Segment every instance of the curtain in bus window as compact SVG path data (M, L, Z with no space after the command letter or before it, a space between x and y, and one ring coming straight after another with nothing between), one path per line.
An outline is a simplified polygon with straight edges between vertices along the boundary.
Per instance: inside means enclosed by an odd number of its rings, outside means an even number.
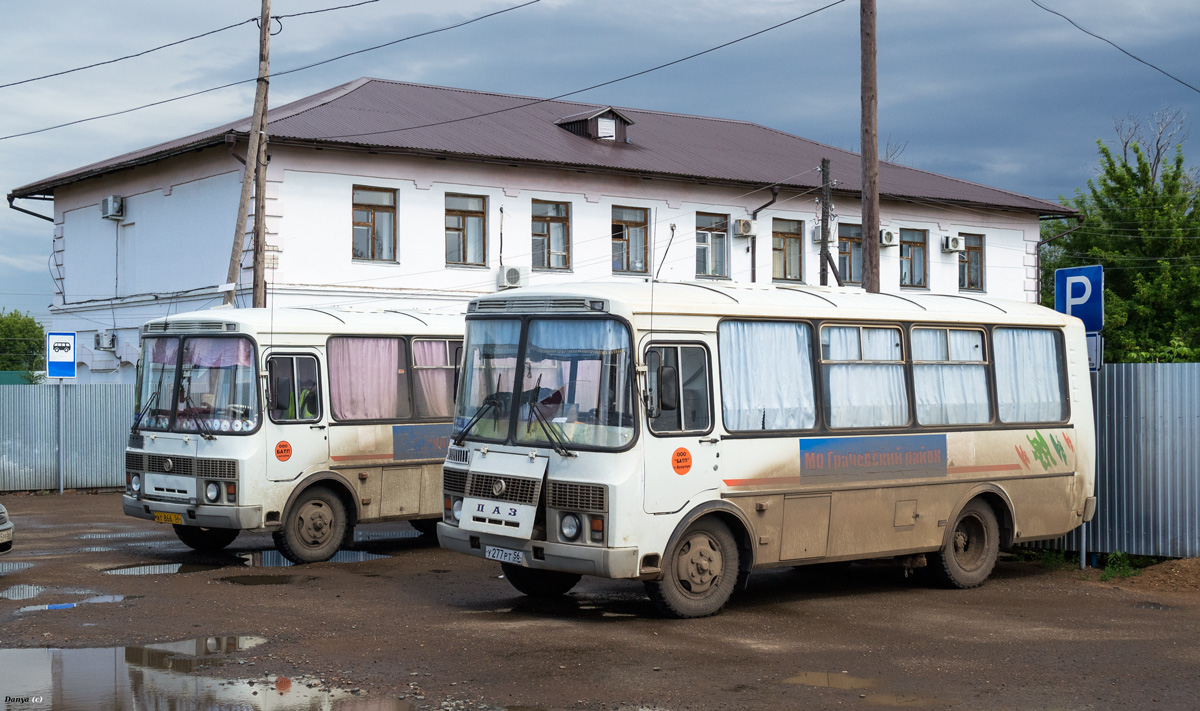
M1041 329L996 328L993 333L998 404L1000 419L1005 422L1056 422L1064 419L1066 409L1063 394L1059 343L1053 331Z
M722 406L726 428L731 431L778 430L808 429L815 425L815 402L812 369L810 331L807 325L798 323L723 321L718 330L722 392Z
M990 417L985 364L983 366L982 333L978 331L935 329L913 329L912 334L913 361L976 361L976 363L955 362L914 364L914 385L918 423L933 425L988 423Z
M454 375L453 364L449 361L446 342L441 340L413 340L413 364L414 368L413 397L414 410L417 417L430 417L449 418L452 412Z
M225 368L233 366L252 366L252 348L249 340L242 338L188 338L185 344L185 362L202 368Z
M338 420L392 419L410 416L409 397L407 390L406 360L400 339L337 337L329 339L328 354L330 377L330 393L333 416Z
M835 363L823 365L826 412L830 427L837 428L902 426L908 423L908 406L903 363ZM827 327L822 330L822 353L825 360L840 361L873 360L902 360L899 330L889 328Z

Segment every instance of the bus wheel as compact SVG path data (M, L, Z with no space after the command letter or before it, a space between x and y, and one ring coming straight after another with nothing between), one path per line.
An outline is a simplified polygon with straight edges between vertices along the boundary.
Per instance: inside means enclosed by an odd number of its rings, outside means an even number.
M719 611L729 599L738 578L738 550L734 539L727 526L718 520L710 517L693 523L676 544L666 562L663 580L646 582L647 593L656 606L667 616L685 618L709 616Z
M581 579L581 575L556 571L533 569L506 563L500 563L505 577L513 587L523 594L533 597L554 597L563 595L570 591Z
M194 550L205 553L214 553L222 550L232 543L241 532L236 529L220 529L178 525L173 525L174 531L180 541Z
M965 589L981 586L991 573L997 559L999 547L999 528L992 508L982 500L977 499L968 503L960 513L954 524L948 541L939 553L933 554L929 567L935 579L946 587Z
M327 488L315 487L303 492L296 500L288 513L282 530L273 534L274 543L284 557L298 564L320 562L330 559L338 550L344 538L347 527L347 519L344 506L339 497Z

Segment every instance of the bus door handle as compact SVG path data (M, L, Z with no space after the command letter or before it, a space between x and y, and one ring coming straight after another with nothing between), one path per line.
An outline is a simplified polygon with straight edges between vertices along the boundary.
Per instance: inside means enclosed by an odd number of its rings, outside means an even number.
M716 444L721 440L717 437L711 437L709 438L700 438L698 443L703 443Z
M318 430L327 428L326 427L326 425L322 424L312 424L314 425L310 425L310 429L318 429Z

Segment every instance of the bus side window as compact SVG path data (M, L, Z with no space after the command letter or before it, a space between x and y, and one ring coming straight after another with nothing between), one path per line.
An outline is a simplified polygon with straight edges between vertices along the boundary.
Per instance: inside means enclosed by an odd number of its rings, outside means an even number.
M320 419L320 386L316 358L309 356L274 356L268 359L269 389L271 400L269 404L269 415L274 422L312 422Z
M650 426L652 431L659 433L709 431L711 424L711 400L709 392L709 370L705 348L694 346L655 346L651 350L661 356L661 380L659 384L660 392L664 394L664 400L658 416L651 419ZM675 406L670 408L665 394L675 393Z
M461 359L462 341L414 339L412 343L414 376L413 383L414 416L421 418L448 418L452 415L458 366Z

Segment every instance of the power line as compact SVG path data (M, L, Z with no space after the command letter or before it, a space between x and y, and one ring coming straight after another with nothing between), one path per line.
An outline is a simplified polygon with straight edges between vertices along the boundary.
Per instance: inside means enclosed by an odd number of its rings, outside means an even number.
M167 99L157 101L131 108L68 122L48 127L0 137L0 141L32 135L83 123L126 114L244 84L258 81L258 77L241 80ZM409 36L371 47L344 54L322 61L269 75L269 78L276 78L326 64L337 60L389 46L402 42L454 29L540 2L542 0L530 0L521 4L490 13L459 23Z
M1138 57L1106 38L1087 30L1065 15L1059 12L1046 7L1036 0L1029 0L1034 4L1040 8L1052 14L1059 16L1078 29L1088 35L1104 42L1110 45L1131 58L1157 71L1180 84L1200 94L1200 89L1177 77L1163 69L1149 62Z

